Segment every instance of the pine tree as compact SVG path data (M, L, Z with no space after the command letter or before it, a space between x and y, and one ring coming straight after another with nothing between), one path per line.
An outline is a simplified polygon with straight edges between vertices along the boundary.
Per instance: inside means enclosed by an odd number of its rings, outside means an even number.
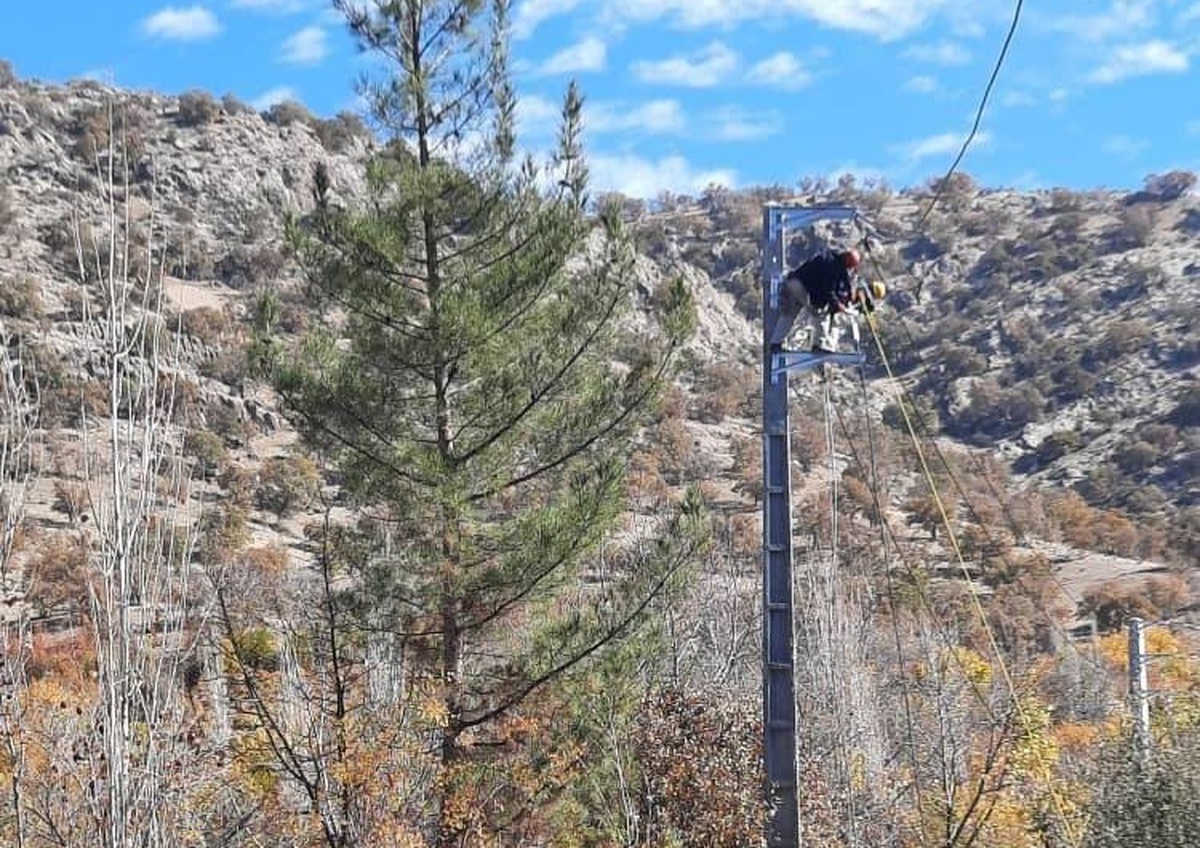
M516 153L515 98L507 68L506 1L377 0L369 8L338 2L360 46L389 64L386 78L361 85L385 144L368 167L368 196L358 203L337 203L328 172L314 174L315 210L291 227L292 243L325 322L294 351L264 342L263 356L284 406L311 445L332 459L372 546L355 563L345 609L358 626L393 629L439 684L441 717L438 845L457 845L481 813L453 793L488 747L476 744L500 719L517 714L530 695L632 633L651 599L668 586L704 535L695 497L661 522L651 544L601 547L621 519L627 461L695 319L690 296L681 281L671 283L654 327L635 335L625 319L634 303L634 252L615 208L588 212L587 170L580 140L583 100L573 83L565 93L557 152L543 167ZM598 589L579 580L584 572L606 576ZM273 311L268 297L260 311L265 335Z

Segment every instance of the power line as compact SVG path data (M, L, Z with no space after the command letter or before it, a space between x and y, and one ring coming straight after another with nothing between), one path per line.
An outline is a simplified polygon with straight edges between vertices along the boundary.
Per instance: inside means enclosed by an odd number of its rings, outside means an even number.
M938 186L932 199L917 224L917 231L921 230L929 215L945 190L949 180L961 162L969 146L977 134L986 105L1017 28L1024 0L1017 0L1012 20L998 57L977 109L972 127L960 150Z

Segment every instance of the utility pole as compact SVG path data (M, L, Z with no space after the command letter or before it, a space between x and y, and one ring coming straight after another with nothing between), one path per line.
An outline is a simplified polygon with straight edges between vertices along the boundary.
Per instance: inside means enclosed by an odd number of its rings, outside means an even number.
M794 617L792 571L793 552L788 372L828 364L861 365L862 354L814 354L791 351L771 351L770 335L779 316L786 255L786 231L809 226L820 220L855 220L859 215L853 208L836 206L793 206L767 203L763 210L762 273L763 295L763 595L762 650L764 766L769 813L767 840L768 848L800 848L799 828L794 663Z
M1150 744L1150 724L1146 645L1146 641L1143 618L1133 617L1128 622L1128 644L1129 690L1130 706L1133 718L1135 752L1139 761L1144 761L1148 755Z

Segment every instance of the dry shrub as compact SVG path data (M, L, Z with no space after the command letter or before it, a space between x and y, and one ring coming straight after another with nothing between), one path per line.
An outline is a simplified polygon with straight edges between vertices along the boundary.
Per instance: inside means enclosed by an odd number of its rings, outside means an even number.
M154 480L154 491L159 498L178 504L185 504L191 496L189 469L187 460L183 457L171 457L161 462L158 472Z
M231 93L225 93L221 99L221 109L228 115L251 114L255 113L254 108L240 99L235 95Z
M246 376L248 368L247 349L245 343L239 342L225 345L218 349L217 354L205 360L198 369L202 376L233 386L239 385Z
M1046 513L1052 524L1056 526L1062 539L1077 547L1122 556L1131 556L1136 554L1139 542L1138 529L1129 519L1115 512L1092 508L1077 492L1068 491L1049 499L1046 505Z
M716 363L703 368L697 381L697 388L700 393L696 411L698 420L711 424L721 423L725 418L736 413L747 414L756 397L757 381L752 371L746 367L725 363Z
M733 457L733 465L730 472L734 479L733 490L751 499L756 504L761 500L763 491L762 468L762 439L756 436L740 436L735 438L732 445Z
M257 503L261 508L269 510L281 518L307 508L320 496L323 481L316 463L308 457L297 456L282 458L270 458L263 462L259 472L259 482L256 494Z
M659 470L665 480L672 485L680 485L693 477L695 469L696 442L684 422L677 418L666 418L652 432L651 450L657 462Z
M1111 234L1113 244L1119 249L1131 249L1145 246L1149 242L1155 226L1154 218L1149 209L1140 206L1122 208L1117 224Z
M341 111L333 119L313 119L312 124L315 133L325 149L330 152L338 153L342 152L357 140L367 140L371 138L371 131L359 116L347 111Z
M88 565L90 548L84 536L55 534L43 540L38 546L37 552L27 564L28 597L44 614L63 606L73 618L88 608Z
M286 262L284 255L276 248L269 246L252 247L247 245L237 245L227 254L214 264L213 270L217 277L231 287L241 289L273 281L278 277Z
M248 509L254 504L257 479L254 472L236 463L228 463L218 475L217 482L225 494L226 500L233 505L243 509Z
M873 491L866 481L862 477L862 469L855 467L850 467L843 471L841 478L842 496L839 500L839 507L843 514L852 519L857 516L864 516L873 524L877 523L878 517Z
M239 558L240 564L248 571L259 575L267 581L277 581L284 576L289 560L288 550L282 544L269 544L247 548Z
M215 346L225 337L232 323L230 316L223 310L210 306L201 306L184 311L180 317L180 325L183 332L205 344Z
M31 650L25 672L31 682L47 678L57 681L70 681L78 683L87 678L96 668L94 641L91 635L81 628L62 633L39 632L32 635Z
M1147 598L1159 615L1166 617L1172 617L1191 603L1191 591L1189 585L1180 575L1173 575L1153 576L1146 580L1145 587Z
M631 459L627 478L627 490L630 498L636 502L641 502L650 511L669 503L672 497L672 489L663 477L658 456L654 453L647 451L636 451Z
M251 537L245 510L233 504L227 504L208 513L201 519L196 549L200 562L205 565L215 566L228 564L247 543Z
M722 501L727 499L727 494L723 487L715 480L706 479L699 482L699 493L703 501L710 506L715 506Z
M814 416L800 414L791 419L792 431L790 441L792 459L806 472L812 471L815 466L828 457L828 446L825 429L820 420Z
M159 373L156 383L156 400L161 410L169 410L170 420L174 423L186 426L196 426L202 419L201 387L194 379L178 374Z
M761 778L759 722L752 710L740 705L724 705L698 695L668 690L646 701L637 720L633 749L640 765L641 782L637 802L649 845L702 845L711 848L737 848L758 843L765 823L765 809Z
M54 508L66 515L72 526L77 525L90 506L90 496L88 488L85 484L60 480L54 482Z
M670 384L665 390L659 405L659 418L670 418L681 419L686 415L687 399L682 389L678 385Z
M1120 583L1116 581L1107 581L1097 588L1085 594L1081 602L1080 609L1084 615L1095 615L1098 629L1102 632L1111 632L1122 628L1129 618L1136 617L1151 619L1156 617L1157 611L1150 599L1141 587Z
M24 276L15 280L9 279L0 283L0 315L20 320L40 320L45 314L39 283L31 277ZM2 217L2 197L0 197L0 217ZM1 220L0 222L0 231L4 230Z
M221 111L221 107L210 93L204 91L194 90L181 94L178 101L178 120L183 126L194 127L202 126L210 123L218 117Z
M203 412L203 424L208 430L221 437L229 444L234 446L246 443L256 432L252 423L245 417L240 407L224 402L218 398L214 398L205 405Z
M210 478L217 474L218 470L227 458L227 451L224 442L221 437L206 430L192 430L186 434L183 444L183 451L188 458L194 461L193 474L203 478Z
M296 123L303 123L311 125L316 119L305 105L295 100L287 100L271 106L265 113L266 120L279 126L289 126Z
M50 428L79 426L85 418L92 419L107 417L109 413L109 391L104 381L64 376L43 384L41 413L43 425Z
M111 109L107 106L91 106L76 114L72 128L75 139L75 153L85 163L93 167L98 157L106 156L110 141L117 158L133 164L140 158L145 146L145 134L150 122L150 117L145 110L133 104L113 104Z

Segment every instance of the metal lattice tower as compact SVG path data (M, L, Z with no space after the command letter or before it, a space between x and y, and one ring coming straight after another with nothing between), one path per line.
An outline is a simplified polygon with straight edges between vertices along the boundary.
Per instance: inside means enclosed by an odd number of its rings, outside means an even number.
M763 294L763 593L762 653L764 770L770 807L767 840L769 848L797 848L800 844L798 801L794 659L794 618L792 571L793 550L788 373L825 364L862 364L862 354L813 354L789 351L773 352L768 341L779 313L786 254L786 231L807 227L821 220L857 220L858 212L851 207L766 204L763 210L762 274Z

